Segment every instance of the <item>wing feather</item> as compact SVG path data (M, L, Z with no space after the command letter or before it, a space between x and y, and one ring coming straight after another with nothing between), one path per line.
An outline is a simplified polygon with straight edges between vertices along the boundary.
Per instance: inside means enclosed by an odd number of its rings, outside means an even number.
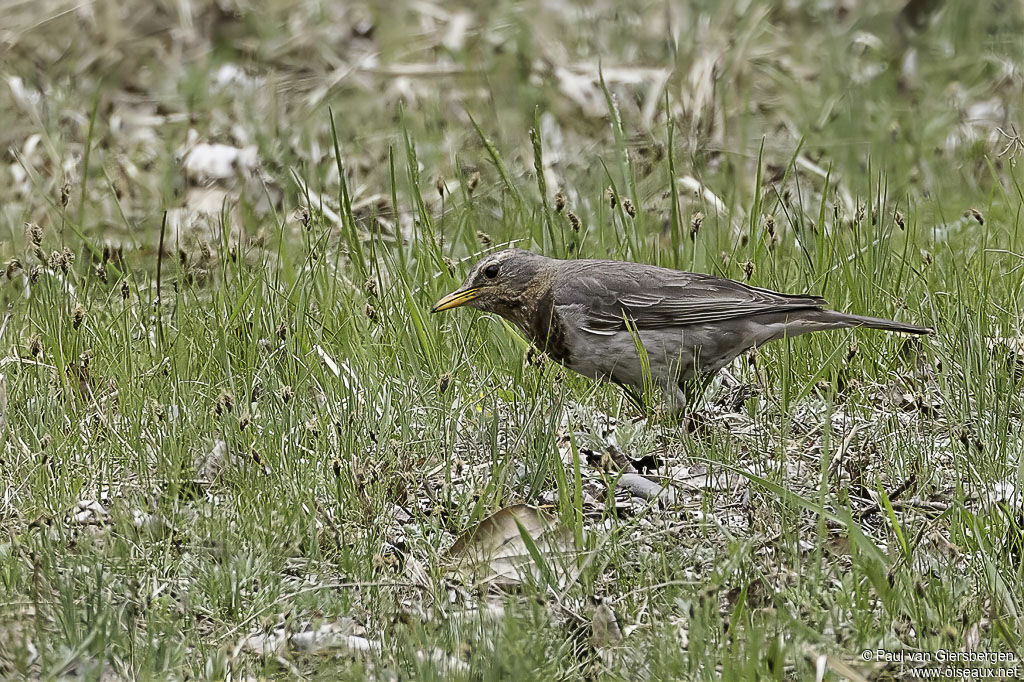
M671 328L718 322L767 313L819 308L826 302L818 296L784 294L712 276L641 265L604 261L577 261L580 265L578 273L567 279L559 294L565 303L574 303L583 314L582 329L593 334L606 335L632 327L638 330Z

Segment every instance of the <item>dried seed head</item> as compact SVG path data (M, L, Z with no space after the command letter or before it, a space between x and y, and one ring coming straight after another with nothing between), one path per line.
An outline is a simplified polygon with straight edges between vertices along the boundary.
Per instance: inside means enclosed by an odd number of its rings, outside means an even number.
M28 351L31 357L37 357L41 355L42 351L42 346L41 339L38 334L33 334L29 340L29 344Z
M284 341L287 337L288 328L283 320L278 325L276 329L276 336L280 339L278 340Z
M44 451L50 446L52 442L52 438L49 433L45 433L40 440L40 451Z
M487 247L491 245L492 243L491 237L483 231L477 230L476 235L478 240L482 246Z
M894 220L897 225L901 231L905 230L905 222L904 217L897 209L894 213Z
M470 195L474 193L479 183L481 178L480 173L476 170L470 177L467 182L467 190Z
M122 280L120 287L120 293L123 300L127 300L130 294L130 290L128 284L126 280Z
M444 257L443 261L447 269L450 276L454 277L456 273L456 265L449 257Z
M370 321L374 321L377 319L378 315L376 308L370 303L367 303L364 309L364 314Z
M84 320L84 309L81 303L76 303L72 311L73 328L76 330L80 328Z
M698 235L705 217L703 213L698 211L691 216L690 227L690 235L691 239L695 239Z
M980 225L984 225L984 218L981 212L977 209L972 207L964 213L964 217L968 217L973 219Z
M571 211L567 212L567 218L571 229L575 232L579 232L581 228L581 222L579 218L576 214Z
M866 207L862 204L858 204L855 215L854 222L858 224L864 220Z
M744 276L746 280L750 280L755 272L755 267L753 261L747 260L743 265Z
M56 270L61 267L63 261L61 252L54 250L49 256L46 261L48 267L52 270Z
M932 254L926 250L922 250L921 253L922 259L925 265L931 265L933 261Z
M773 234L769 240L768 245L768 251L773 251L778 246L779 242L778 237Z
M315 418L311 418L304 423L304 428L309 435L314 439L320 436L320 429L319 422Z
M38 280L41 273L41 266L34 266L31 270L29 274L29 279L30 283L35 284Z
M449 387L451 383L452 377L450 373L444 373L438 378L437 383L437 387L440 393L445 393Z
M303 206L297 209L297 216L300 223L305 230L308 231L312 228L312 217L307 207ZM209 256L209 247L204 241L199 243L203 258ZM204 249L204 244L207 248Z
M445 185L444 178L439 175L435 177L434 184L439 197L443 198L445 191Z
M99 280L103 283L107 283L107 275L106 271L105 264L101 263L96 263L94 270L95 274Z
M529 348L525 357L525 365L531 365L542 370L546 365L549 360L547 354L532 345Z
M61 196L60 198L62 207L67 207L69 200L71 189L71 185L69 180L65 179L61 187Z
M17 272L22 269L21 262L17 258L13 258L7 263L5 271L7 279L12 279Z
M79 362L82 368L88 368L91 360L92 354L92 350L87 349L81 353L79 357Z
M384 554L375 554L372 558L371 562L375 569L381 572L398 573L401 571L401 559L394 553L388 553Z
M773 216L767 213L764 217L766 230L769 235L775 237L775 220Z
M609 202L611 209L615 209L617 204L616 201L616 196L613 189L610 185L605 191L606 197Z
M163 406L152 397L149 401L149 407L154 417L158 421L166 421L166 412Z
M294 391L290 385L286 385L281 388L279 392L279 396L282 401L286 403L290 402L294 396Z
M234 399L232 394L224 389L218 396L215 402L213 410L216 416L220 416L225 413L231 412L234 406Z
M623 198L622 203L623 209L627 215L631 218L635 218L636 214L636 210L631 200L627 198Z
M65 274L70 270L74 263L75 259L75 255L69 248L65 246L60 253L60 259L59 266L62 272Z
M249 457L252 461L263 469L264 473L269 475L271 472L270 468L264 462L263 458L253 446L250 446L247 453Z
M34 246L38 247L42 242L44 234L43 228L37 224L31 223L26 223L26 239Z
M364 284L363 289L367 296L371 298L378 298L378 288L377 281L373 279L367 279Z
M564 191L560 188L556 193L554 199L554 206L556 213L560 213L564 210L566 201L566 197Z

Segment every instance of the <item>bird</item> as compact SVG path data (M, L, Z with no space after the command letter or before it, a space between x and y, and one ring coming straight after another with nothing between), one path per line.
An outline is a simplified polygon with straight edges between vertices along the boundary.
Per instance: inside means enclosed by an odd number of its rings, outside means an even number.
M916 335L931 334L930 328L885 319L844 313L828 309L823 297L801 294L785 294L724 278L632 262L592 259L558 260L515 247L486 255L474 265L462 285L436 302L431 311L435 313L463 306L498 315L513 324L537 349L567 368L587 377L619 384L635 401L648 386L659 389L672 414L688 414L707 381L744 351L777 340L819 331L859 327Z

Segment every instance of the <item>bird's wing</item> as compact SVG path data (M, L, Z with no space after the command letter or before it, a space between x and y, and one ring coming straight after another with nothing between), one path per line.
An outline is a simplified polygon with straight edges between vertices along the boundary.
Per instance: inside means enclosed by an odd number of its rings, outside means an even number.
M604 261L597 267L583 267L560 287L559 298L577 304L576 309L583 313L583 329L593 334L608 335L631 327L638 330L668 328L716 322L767 313L817 308L825 304L824 299L815 296L783 294L721 278L654 267Z

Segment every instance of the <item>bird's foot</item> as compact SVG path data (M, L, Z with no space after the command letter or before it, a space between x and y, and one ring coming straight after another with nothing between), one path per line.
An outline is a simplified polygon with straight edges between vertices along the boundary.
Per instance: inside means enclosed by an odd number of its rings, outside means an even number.
M703 412L691 412L685 416L682 426L685 432L696 438L702 438L710 436L715 428L715 422Z
M731 413L737 413L742 411L747 400L757 395L760 395L762 391L761 387L755 384L739 384L729 388L716 402L716 404Z
M692 407L682 408L673 408L662 406L655 410L651 421L670 428L679 429L696 437L703 437L709 435L715 427L715 422L705 413L697 410Z

